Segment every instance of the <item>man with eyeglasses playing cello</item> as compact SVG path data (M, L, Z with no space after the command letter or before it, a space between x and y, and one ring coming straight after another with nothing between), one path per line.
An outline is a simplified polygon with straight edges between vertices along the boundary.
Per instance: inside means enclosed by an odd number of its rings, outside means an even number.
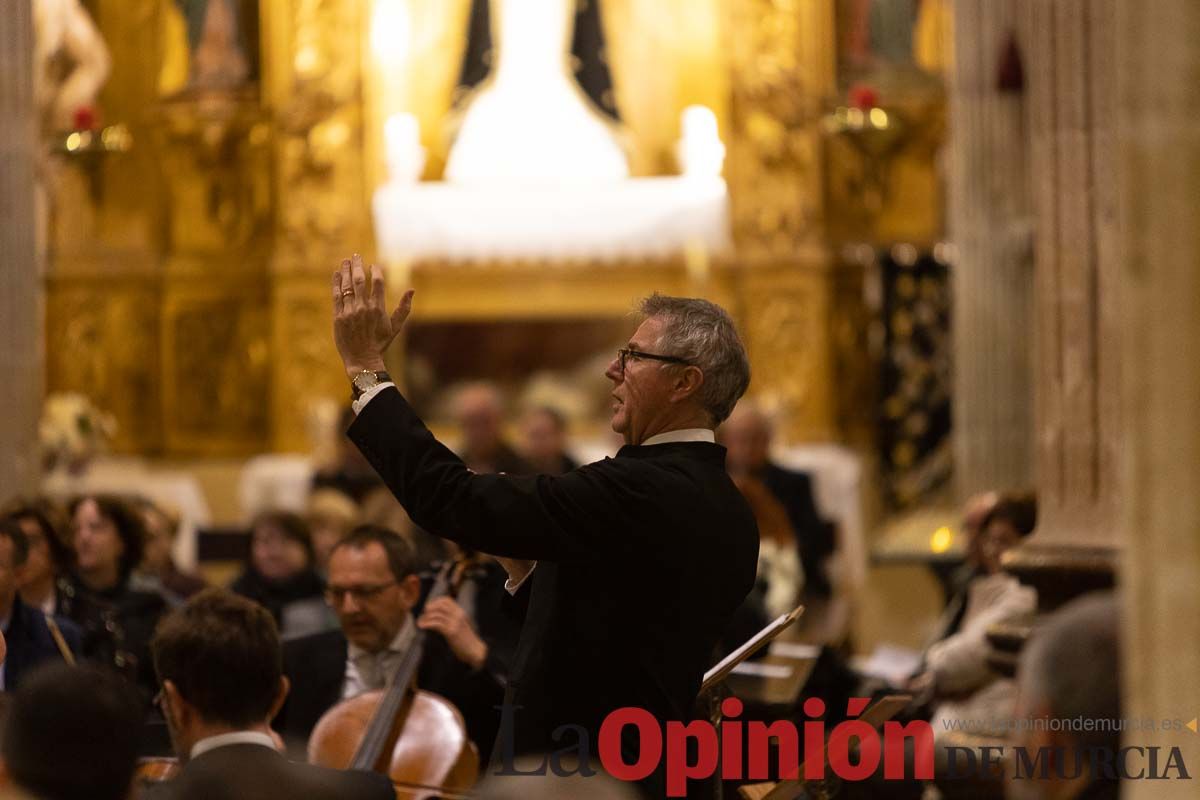
M715 443L714 430L730 413L749 383L749 362L730 316L707 300L652 295L641 302L642 323L605 371L612 384L612 428L626 440L617 455L558 476L476 475L432 435L385 372L383 356L412 310L413 290L406 292L394 312L386 308L382 268L366 269L358 255L343 261L332 280L335 342L354 390L356 419L347 433L415 521L428 532L500 558L510 573L509 589L531 580L529 606L505 696L505 715L490 772L511 773L513 755L574 752L584 758L597 752L600 724L614 710L631 706L647 710L661 722L690 719L703 676L728 619L754 585L759 540L752 512L724 470L725 449ZM620 745L625 764L639 762L639 736L627 725ZM651 795L664 795L661 769L642 782Z

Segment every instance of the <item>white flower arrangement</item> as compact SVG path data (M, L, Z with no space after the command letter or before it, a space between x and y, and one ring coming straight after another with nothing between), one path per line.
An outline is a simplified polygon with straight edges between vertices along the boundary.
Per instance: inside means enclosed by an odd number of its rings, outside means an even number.
M45 401L39 427L39 440L46 470L53 470L64 467L73 472L80 472L94 456L106 449L117 429L116 421L112 415L99 409L83 394L72 392L52 393Z

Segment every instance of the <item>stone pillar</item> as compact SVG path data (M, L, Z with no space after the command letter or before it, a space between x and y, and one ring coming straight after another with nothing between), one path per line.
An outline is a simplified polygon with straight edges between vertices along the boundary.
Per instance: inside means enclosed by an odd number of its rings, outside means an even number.
M1118 243L1114 82L1117 76L1113 56L1118 39L1113 0L1056 0L1022 3L1027 76L1035 239L1033 329L1036 333L1034 366L1036 487L1039 495L1038 531L1010 556L1009 568L1038 590L1040 608L1048 611L1081 592L1113 585L1118 539L1117 511L1121 508L1118 463L1121 435L1119 404L1121 358L1117 299Z
M38 482L37 427L41 404L43 351L42 334L43 305L41 268L36 251L34 164L36 141L36 119L33 94L33 34L30 2L9 3L0 17L0 283L0 377L0 494L0 500L15 493L35 491Z
M1037 332L1036 386L1037 444L1037 483L1041 501L1039 540L1109 548L1116 544L1117 456L1120 435L1118 405L1120 352L1116 319L1117 223L1117 192L1113 174L1115 155L1114 51L1119 36L1113 20L1114 0L1060 0L1026 4L1034 209L1037 222L1034 328Z
M1200 707L1200 531L1200 366L1195 354L1200 350L1200 86L1200 54L1195 35L1200 28L1200 6L1192 0L1165 0L1153 9L1132 0L1116 0L1116 24L1122 34L1116 50L1116 117L1121 131L1116 162L1122 225L1119 243L1120 317L1125 358L1122 363L1122 456L1121 515L1124 546L1120 565L1124 607L1125 717L1193 720ZM1132 781L1123 788L1129 798L1168 798L1195 797L1195 777L1200 765L1200 739L1189 730L1130 734L1129 743L1143 746L1180 747L1193 781Z
M981 491L1024 487L1033 485L1033 440L1032 229L1027 121L1022 86L999 87L1001 63L1016 56L1008 48L1026 49L1016 33L1021 18L1016 0L958 0L954 14L955 61L950 75L949 100L951 120L949 234L958 252L952 276L955 373L954 418L956 473L959 493L965 496Z

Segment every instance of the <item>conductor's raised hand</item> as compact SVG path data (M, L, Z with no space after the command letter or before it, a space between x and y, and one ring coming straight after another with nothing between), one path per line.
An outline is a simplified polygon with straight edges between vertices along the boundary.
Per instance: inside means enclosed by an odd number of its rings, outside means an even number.
M383 354L401 330L411 310L414 290L407 290L396 308L389 313L385 297L385 280L383 267L375 265L365 269L360 255L354 254L351 258L345 259L332 278L334 321L334 339L348 376L352 378L363 370L381 371L385 369Z

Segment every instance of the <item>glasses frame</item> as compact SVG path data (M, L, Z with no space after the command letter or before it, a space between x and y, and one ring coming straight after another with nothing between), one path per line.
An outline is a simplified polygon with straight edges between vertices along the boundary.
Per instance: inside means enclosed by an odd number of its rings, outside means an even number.
M345 587L327 587L323 593L327 604L333 607L341 606L347 595L353 596L356 602L370 601L391 586L399 585L400 581L392 580L386 583Z
M625 372L627 360L631 357L637 359L646 359L688 366L695 366L691 362L680 357L660 354L654 354L630 348L622 348L618 350L618 363L620 372L623 376Z

